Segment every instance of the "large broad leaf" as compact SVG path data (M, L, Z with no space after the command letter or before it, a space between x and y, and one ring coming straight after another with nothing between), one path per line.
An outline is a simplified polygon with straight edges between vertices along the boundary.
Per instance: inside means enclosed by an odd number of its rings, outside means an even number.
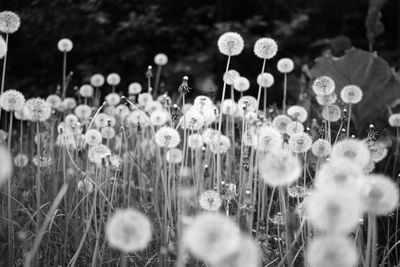
M391 104L398 98L400 98L400 83L386 61L374 53L370 53L362 50L352 48L348 50L344 56L340 58L334 58L330 56L324 56L317 59L315 64L311 70L312 79L325 75L331 77L336 82L336 92L339 96L342 88L347 85L351 84L358 85L362 90L364 95L361 102L352 108L354 112L352 117L354 125L357 131L365 128L368 124L376 121L385 110L387 105Z

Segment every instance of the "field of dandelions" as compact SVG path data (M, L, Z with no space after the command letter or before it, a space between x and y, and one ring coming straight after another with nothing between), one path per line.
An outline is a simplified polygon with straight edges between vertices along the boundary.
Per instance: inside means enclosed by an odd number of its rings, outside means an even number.
M244 41L239 33L227 32L221 35L215 47L226 60L225 74L221 77L222 97L216 100L202 94L190 99L190 81L186 75L177 86L178 97L173 98L161 90L162 70L168 67L168 56L161 53L154 57L154 69L150 65L141 83L132 82L127 90L118 87L121 78L117 73L92 75L76 94L69 87L71 66L67 64L68 53L73 53L73 42L65 38L55 42L63 59L61 89L45 98L26 99L18 89L4 88L7 72L7 53L9 40L22 24L18 15L9 11L0 12L0 57L2 61L1 91L0 170L1 196L0 239L0 266L167 266L254 267L258 266L363 267L400 266L397 168L400 114L390 114L386 123L397 136L393 144L379 140L379 131L372 123L364 136L354 136L352 119L364 95L362 85L349 83L339 87L338 80L322 72L306 86L311 97L318 104L312 118L309 104L305 106L300 98L288 105L287 78L296 67L290 58L277 59L277 73L283 77L283 84L274 84L274 76L264 71L280 48L272 38L259 38L254 45L254 64L260 64L260 73L255 81L250 81L239 73L247 71L230 69L230 64L244 49ZM283 89L283 103L268 103L268 89L273 86ZM250 86L258 88L256 97L247 94ZM101 94L102 88L112 87L112 94ZM376 171L375 166L386 166L384 173Z

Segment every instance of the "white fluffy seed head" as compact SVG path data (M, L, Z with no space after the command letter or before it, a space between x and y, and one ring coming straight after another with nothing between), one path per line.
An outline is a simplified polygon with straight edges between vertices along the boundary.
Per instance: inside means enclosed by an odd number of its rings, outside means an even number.
M336 105L333 104L331 105L324 106L323 110L322 111L322 117L326 120L332 122L334 122L338 121L341 117L341 109Z
M93 97L94 89L91 85L87 84L83 85L82 85L79 90L79 94L83 97Z
M221 53L227 56L234 56L239 55L242 51L244 47L244 43L243 39L240 34L239 34L235 32L226 32L219 37L218 42L218 46L220 53Z
M39 98L32 98L27 101L26 102L24 106L24 112L28 120L33 121L45 121L50 118L52 110L50 104L43 99Z
M278 49L277 43L273 39L269 38L261 38L256 41L256 42L254 46L254 52L256 56L262 59L269 59L273 58L276 54Z
M244 92L250 89L250 83L248 79L244 77L239 77L234 80L234 84L233 85L235 90L237 90L239 92Z
M271 87L274 83L274 78L270 73L264 72L266 73L262 73L257 76L257 82L259 86L267 88Z
M70 39L66 38L64 38L60 40L59 41L57 45L59 51L62 52L66 52L66 53L71 51L73 48L73 43Z
M347 104L355 104L359 103L362 99L363 95L361 88L355 85L348 85L344 87L343 88L340 93L340 96L343 102Z
M315 94L318 95L329 95L335 92L335 83L333 79L327 76L320 76L322 77L318 77L313 83L312 88Z
M395 113L390 115L388 121L390 126L393 127L400 127L400 113Z
M90 84L94 87L98 87L96 88L103 86L105 81L105 79L103 75L101 74L96 74L92 75L90 79Z
M167 55L163 53L160 53L158 54L154 57L154 61L156 65L161 66L163 66L167 64L168 63L168 59Z
M120 75L116 73L112 73L108 75L106 81L107 79L107 83L112 86L115 86L119 84L121 80Z
M11 89L4 92L0 96L0 105L4 110L13 112L19 110L23 108L25 102L25 98L23 94L17 90Z
M278 71L282 73L290 73L294 68L294 61L289 58L283 58L278 61L277 66Z
M345 159L357 165L362 168L368 165L370 160L370 152L367 145L364 141L355 139L344 139L339 141L333 146L332 151L332 159Z
M238 71L231 69L233 70L228 70L223 76L223 80L226 84L231 85L235 84L234 83L234 80L239 77L240 77L240 75Z
M20 18L16 13L9 11L2 11L4 12L0 12L0 32L7 33L5 34L10 34L14 33L20 28L21 22Z
M134 82L130 84L128 88L128 91L130 95L134 94L136 95L141 93L142 92L142 88L141 84L137 82Z

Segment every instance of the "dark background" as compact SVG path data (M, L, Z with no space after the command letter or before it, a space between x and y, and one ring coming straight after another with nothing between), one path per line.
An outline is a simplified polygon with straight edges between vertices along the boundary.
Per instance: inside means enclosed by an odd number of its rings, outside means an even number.
M21 0L2 0L0 4L0 9L13 11L20 15L22 23L20 30L10 37L6 85L6 89L15 88L24 92L28 97L38 95L45 96L55 91L61 80L62 56L57 49L57 41L65 36L74 42L74 48L68 55L68 70L74 70L71 86L78 86L87 81L91 75L98 72L106 75L111 72L118 72L123 80L117 90L125 93L130 82L138 81L145 85L145 72L148 65L153 63L153 58L156 53L163 52L169 56L169 62L164 70L163 77L166 91L175 92L184 74L190 76L190 84L195 92L220 87L226 58L219 54L216 44L219 35L226 31L237 31L244 37L246 44L245 50L240 56L233 58L231 66L252 81L252 92L257 91L255 79L261 68L261 60L253 55L253 44L258 37L269 36L276 39L279 45L279 51L277 57L267 63L267 70L276 76L277 82L275 86L280 87L279 76L275 68L277 60L282 57L291 57L296 62L296 71L293 76L298 77L303 64L313 65L314 59L332 46L337 53L351 45L368 51L365 23L369 5L368 0L189 0L145 0L139 1L129 0L37 0L33 1ZM400 45L400 1L388 0L381 10L384 33L377 38L373 48L396 69L400 64L398 53ZM270 102L281 99L281 94L274 93L272 88ZM350 39L336 38L337 36L346 36ZM68 95L73 95L73 91L70 87Z

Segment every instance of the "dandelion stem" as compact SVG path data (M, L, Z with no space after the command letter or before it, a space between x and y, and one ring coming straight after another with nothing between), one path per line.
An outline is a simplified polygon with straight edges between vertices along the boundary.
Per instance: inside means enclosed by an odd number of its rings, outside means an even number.
M11 193L12 195L12 176L10 173L10 176L7 182L7 198L8 220L8 254L9 264L13 265L14 243L14 232L13 223ZM11 110L10 114L10 118L8 136L8 149L11 154L11 141L12 137L13 119L13 113Z
M352 104L349 104L348 120L347 125L346 138L349 138L350 132L350 126L351 118Z
M285 114L286 112L286 107L287 91L287 73L284 73L284 88L283 97L282 110L282 114Z

